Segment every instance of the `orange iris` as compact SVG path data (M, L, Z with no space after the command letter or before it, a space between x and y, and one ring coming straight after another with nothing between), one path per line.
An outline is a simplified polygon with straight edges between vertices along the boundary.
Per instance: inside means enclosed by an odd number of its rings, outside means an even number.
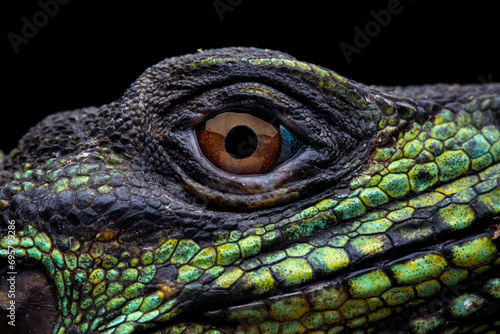
M197 136L199 147L206 158L215 166L227 172L240 175L257 174L263 174L271 171L280 155L281 149L281 137L279 128L262 119L247 113L228 112L224 112L206 121L197 132Z

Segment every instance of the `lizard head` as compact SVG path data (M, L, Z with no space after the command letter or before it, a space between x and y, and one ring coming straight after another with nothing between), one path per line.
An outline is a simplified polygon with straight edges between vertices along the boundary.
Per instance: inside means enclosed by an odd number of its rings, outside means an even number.
M118 100L105 106L59 113L48 117L22 138L18 148L4 158L0 191L0 311L10 333L24 333L36 328L38 333L207 333L234 332L289 333L391 329L402 328L416 332L423 329L459 328L471 319L483 319L499 311L498 251L493 218L499 214L500 134L499 130L500 86L436 86L397 88L367 86L342 77L334 72L279 52L249 48L227 48L168 59L146 70ZM12 300L15 327L8 324ZM451 297L435 299L437 294L451 291ZM438 311L428 306L437 300L441 303Z

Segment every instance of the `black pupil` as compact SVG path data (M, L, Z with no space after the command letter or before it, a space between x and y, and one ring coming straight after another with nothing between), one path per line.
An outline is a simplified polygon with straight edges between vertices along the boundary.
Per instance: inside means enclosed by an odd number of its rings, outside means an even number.
M230 156L236 159L242 159L246 158L250 156L256 151L258 143L258 138L254 131L248 127L243 125L233 127L227 134L225 140L225 146L226 150Z

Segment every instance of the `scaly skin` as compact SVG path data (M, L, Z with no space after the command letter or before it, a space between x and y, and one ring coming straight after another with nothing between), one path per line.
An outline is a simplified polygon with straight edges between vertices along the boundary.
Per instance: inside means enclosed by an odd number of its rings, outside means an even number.
M370 87L344 78L331 71L274 51L231 47L166 60L148 69L117 102L102 106L51 115L22 138L19 148L4 158L0 187L0 248L2 284L0 299L4 320L9 300L8 272L16 270L16 327L19 333L37 327L40 333L385 333L500 333L500 263L498 230L500 207L500 84L458 86L438 85L419 87ZM233 108L265 113L295 133L306 143L298 154L265 175L231 175L211 165L199 151L194 130L212 114ZM29 296L22 307L21 293Z

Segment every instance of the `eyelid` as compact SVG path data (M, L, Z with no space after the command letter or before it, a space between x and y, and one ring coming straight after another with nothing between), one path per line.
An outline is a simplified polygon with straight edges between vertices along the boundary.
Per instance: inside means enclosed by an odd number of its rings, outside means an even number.
M200 166L199 172L205 176L197 182L203 181L196 186L206 188L206 191L211 191L220 190L224 193L230 193L244 195L254 195L270 193L281 188L286 188L288 183L296 179L306 171L310 161L318 160L320 157L318 152L308 145L305 145L297 155L276 167L271 173L254 175L235 175L219 169L210 163L201 164L202 159L205 159L198 145L196 145L196 134L193 130L188 136L189 140L192 144L192 153ZM185 181L191 178L190 174L182 172L181 180ZM209 177L209 183L216 182L207 187L208 183L206 177ZM218 189L219 185L224 185L224 188ZM194 175L196 180L198 175ZM228 202L226 205L232 206ZM298 169L297 166L303 166Z
M218 115L210 119L205 122L205 126L206 130L226 136L230 129L239 124L245 123L254 130L255 134L260 134L272 137L277 134L277 130L271 125L267 122L257 117L250 114L242 113L229 112L225 112ZM220 122L219 119L224 115L224 122Z
M315 109L296 97L264 84L252 82L241 82L214 88L196 95L184 96L183 101L176 103L165 109L162 117L157 117L150 131L161 147L157 148L162 151L167 163L163 166L156 163L155 167L164 175L175 175L187 191L186 195L191 194L194 202L202 198L204 204L210 203L236 209L274 206L292 201L315 188L317 178L322 178L328 163L337 150L337 138L335 130L325 135L325 131L331 124L326 124ZM283 140L292 144L297 137L304 145L300 150L287 152L283 151L273 168L265 174L236 174L221 170L207 160L198 144L198 129L211 119L220 114L235 111L243 111L271 124L282 133ZM258 92L245 88L258 86L262 89ZM261 94L264 89L268 94ZM230 131L226 129L222 133Z
M252 110L257 114L262 114L266 120L276 118L281 120L285 119L288 111L300 109L303 105L291 97L282 92L264 84L253 82L240 82L231 85L213 89L196 96L192 96L187 103L180 106L181 111L188 109L197 112L191 119L194 125L199 124L216 114L224 112L233 109L239 109Z

